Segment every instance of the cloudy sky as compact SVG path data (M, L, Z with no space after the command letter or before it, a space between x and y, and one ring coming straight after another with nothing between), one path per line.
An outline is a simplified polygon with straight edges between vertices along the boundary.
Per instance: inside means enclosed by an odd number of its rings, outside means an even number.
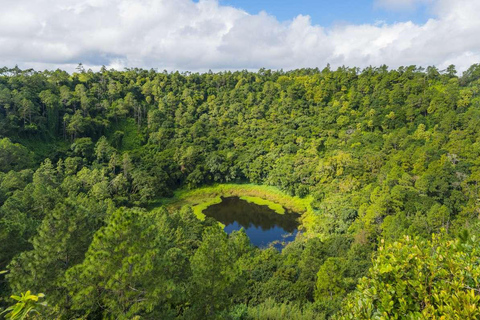
M328 62L334 67L343 65L360 67L386 65L393 67L415 64L421 66L434 65L442 69L453 63L461 71L480 61L480 0L237 0L0 0L0 66L45 69L59 68L71 71L80 63L95 70L103 65L114 68L137 67L187 71L194 71L272 68L285 70L304 67L325 67Z

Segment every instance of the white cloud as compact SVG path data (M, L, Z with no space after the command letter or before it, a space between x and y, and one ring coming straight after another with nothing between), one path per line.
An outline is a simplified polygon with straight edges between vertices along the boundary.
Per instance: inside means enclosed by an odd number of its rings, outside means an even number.
M256 69L260 68L289 69L304 67L323 67L328 63L335 67L343 65L360 67L385 64L394 67L413 64L425 66L436 65L441 69L454 62L459 70L465 70L471 63L480 62L480 20L476 17L480 9L480 0L437 0L432 4L436 17L423 24L408 22L389 24L383 23L339 26L329 29L312 24L309 17L301 15L289 22L280 22L274 17L263 12L253 16L233 7L219 5L216 0L201 0L197 3L189 0L0 0L0 65L42 68L60 68L71 70L80 62L95 69L102 65L110 67L136 67L198 71L232 69ZM378 0L385 3L395 4L399 0ZM417 2L431 0L405 0L413 5Z

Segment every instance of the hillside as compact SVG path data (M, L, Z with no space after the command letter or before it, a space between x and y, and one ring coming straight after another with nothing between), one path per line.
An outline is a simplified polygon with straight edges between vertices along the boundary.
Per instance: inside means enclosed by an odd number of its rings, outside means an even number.
M7 270L0 283L1 307L12 305L9 295L30 292L45 294L48 307L38 306L44 319L297 319L405 317L439 317L443 315L468 319L479 316L478 250L480 199L480 65L474 65L459 77L452 65L446 70L410 66L392 70L385 66L378 68L303 69L285 72L268 70L212 73L171 73L139 69L87 71L81 67L74 73L0 68L0 270ZM282 250L255 248L242 231L227 235L213 219L198 220L185 194L207 202L219 194L196 191L220 188L226 183L240 195L242 188L249 188L249 195L302 210L302 232ZM176 209L166 205L180 199L185 206Z

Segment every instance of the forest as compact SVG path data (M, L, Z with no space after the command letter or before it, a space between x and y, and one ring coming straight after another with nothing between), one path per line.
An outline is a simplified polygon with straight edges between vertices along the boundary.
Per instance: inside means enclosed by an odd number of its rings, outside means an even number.
M412 66L390 69L386 66L364 68L273 70L193 73L136 69L91 71L79 65L76 72L22 70L18 68L0 68L0 311L8 319L332 319L480 319L480 63L459 75L453 65L444 70ZM302 231L283 249L254 247L243 230L227 235L214 219L198 219L190 205L174 208L164 205L179 192L225 184L269 186L296 200L308 202L309 211L302 216Z

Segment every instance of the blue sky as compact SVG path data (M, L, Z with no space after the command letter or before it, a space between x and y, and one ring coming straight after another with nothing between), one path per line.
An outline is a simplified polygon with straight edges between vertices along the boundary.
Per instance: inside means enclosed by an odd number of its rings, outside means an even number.
M220 4L232 6L242 9L252 14L256 14L261 11L265 11L274 16L281 21L291 20L300 14L310 16L313 24L321 25L327 27L339 24L351 23L352 24L363 24L367 23L372 24L382 20L388 23L392 23L406 21L411 21L415 23L425 23L429 18L433 16L425 4L419 4L410 8L404 8L399 10L387 9L370 0L267 0L219 0Z

